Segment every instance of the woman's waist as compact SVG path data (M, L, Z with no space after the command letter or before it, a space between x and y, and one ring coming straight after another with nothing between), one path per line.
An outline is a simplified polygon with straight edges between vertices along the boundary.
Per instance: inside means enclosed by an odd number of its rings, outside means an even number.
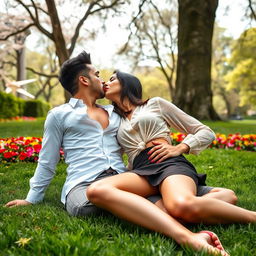
M166 138L163 137L159 138L154 138L147 141L146 142L141 139L139 139L127 142L127 141L121 143L121 140L120 143L121 145L127 155L136 155L138 154L145 149L155 146L154 142L155 143L172 144L170 138Z
M160 137L162 138L155 138L151 140L146 143L145 144L145 149L151 147L155 146L154 142L155 143L170 144L171 144L169 139L169 142L167 138Z
M128 156L128 161L130 166L132 166L134 161L137 156L146 151L147 152L151 149L149 148L155 147L154 142L157 143L171 144L171 140L167 138L162 137L160 138L156 138L152 139L147 142L139 141L136 144L132 145L131 145L125 148L125 152Z

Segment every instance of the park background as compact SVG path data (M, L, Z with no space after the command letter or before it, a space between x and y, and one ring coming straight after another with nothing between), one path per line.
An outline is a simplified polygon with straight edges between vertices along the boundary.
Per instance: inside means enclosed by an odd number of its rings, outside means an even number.
M1 0L0 5L0 139L0 202L2 206L7 202L15 198L24 198L29 188L29 179L33 174L40 149L44 119L49 108L65 103L70 97L62 88L58 81L59 66L66 60L84 50L91 52L93 62L97 67L106 81L116 68L133 73L141 79L144 90L144 98L159 96L171 101L185 111L211 127L217 134L217 138L212 145L199 156L187 156L197 166L198 172L207 172L209 185L229 187L235 191L239 198L238 205L252 210L256 209L255 197L256 167L255 159L256 143L256 40L255 15L256 1L194 0L167 1L153 0L128 1L114 0L78 0L74 1L52 0L39 1L29 0ZM181 248L165 237L145 230L110 216L84 218L70 218L63 209L59 199L62 185L65 179L65 164L62 160L57 167L56 176L49 187L44 201L40 204L32 207L11 209L0 207L0 255L195 255L195 253ZM235 224L210 226L198 225L188 226L194 231L210 229L216 232L231 255L256 255L256 224L242 225ZM174 141L178 143L180 138L185 135L170 131ZM36 98L32 99L24 96L27 92ZM99 103L108 104L107 100L100 100ZM22 89L20 95L17 89Z

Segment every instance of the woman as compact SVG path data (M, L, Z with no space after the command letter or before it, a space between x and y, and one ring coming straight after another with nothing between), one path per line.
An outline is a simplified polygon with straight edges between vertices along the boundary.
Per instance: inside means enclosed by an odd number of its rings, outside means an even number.
M177 232L187 232L171 216L175 217L184 221L194 223L207 223L256 222L256 213L240 208L229 203L214 198L213 193L209 193L201 197L196 196L198 186L205 184L205 175L199 175L191 163L182 156L183 153L198 153L207 147L215 137L213 132L207 127L195 119L186 114L172 104L160 98L153 98L147 101L142 102L142 88L139 80L134 76L117 71L105 85L106 98L110 99L114 104L116 112L122 116L118 137L119 142L128 156L129 167L132 171L93 183L86 193L91 202L127 220L164 234L175 239L178 243L187 244L195 249L205 248L211 252L218 250L225 256L225 249L216 245L211 239L203 244L200 238L196 239L197 247L190 237L183 240ZM169 135L170 127L188 134L182 143L172 147ZM160 210L142 197L147 197L160 191L167 214Z

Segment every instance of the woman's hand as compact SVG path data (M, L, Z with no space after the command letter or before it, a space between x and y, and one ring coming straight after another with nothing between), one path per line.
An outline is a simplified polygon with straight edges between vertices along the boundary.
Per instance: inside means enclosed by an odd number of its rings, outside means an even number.
M157 162L158 163L159 163L170 157L173 157L178 156L189 151L189 147L187 144L183 143L181 143L175 146L168 144L160 142L151 142L155 145L148 153L150 162L153 163Z
M6 204L5 203L5 207L11 207L9 208L13 207L18 206L23 206L30 205L31 203L25 200L21 200L18 199L11 201Z

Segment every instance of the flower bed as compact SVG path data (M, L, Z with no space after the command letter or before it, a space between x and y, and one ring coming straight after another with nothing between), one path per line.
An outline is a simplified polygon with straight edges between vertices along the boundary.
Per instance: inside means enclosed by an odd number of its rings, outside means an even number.
M42 138L30 137L17 137L19 138L14 138L0 139L0 162L18 162L22 161L29 162L37 162L38 158L42 145ZM213 142L209 147L212 148L219 148L228 149L241 150L256 151L256 135L254 134L247 135L233 134L228 135L220 134L216 134L216 138ZM180 133L170 133L174 145L180 143L187 135ZM64 156L64 153L61 149L60 152L61 160Z
M34 117L20 116L15 116L17 117L7 118L9 119L0 118L0 122L4 122L19 121L34 121L38 120Z
M230 149L239 150L256 151L256 134L252 134L242 135L238 133L234 134L224 135L225 134L216 133L216 138L209 147L212 148L217 148ZM171 133L172 140L175 145L181 142L186 136L185 134L179 133Z
M39 155L39 153L42 147L42 138L30 137L17 137L19 138L14 138L0 139L0 162L18 162L22 161L29 162L37 162ZM60 152L61 159L63 159L64 153L61 149Z

